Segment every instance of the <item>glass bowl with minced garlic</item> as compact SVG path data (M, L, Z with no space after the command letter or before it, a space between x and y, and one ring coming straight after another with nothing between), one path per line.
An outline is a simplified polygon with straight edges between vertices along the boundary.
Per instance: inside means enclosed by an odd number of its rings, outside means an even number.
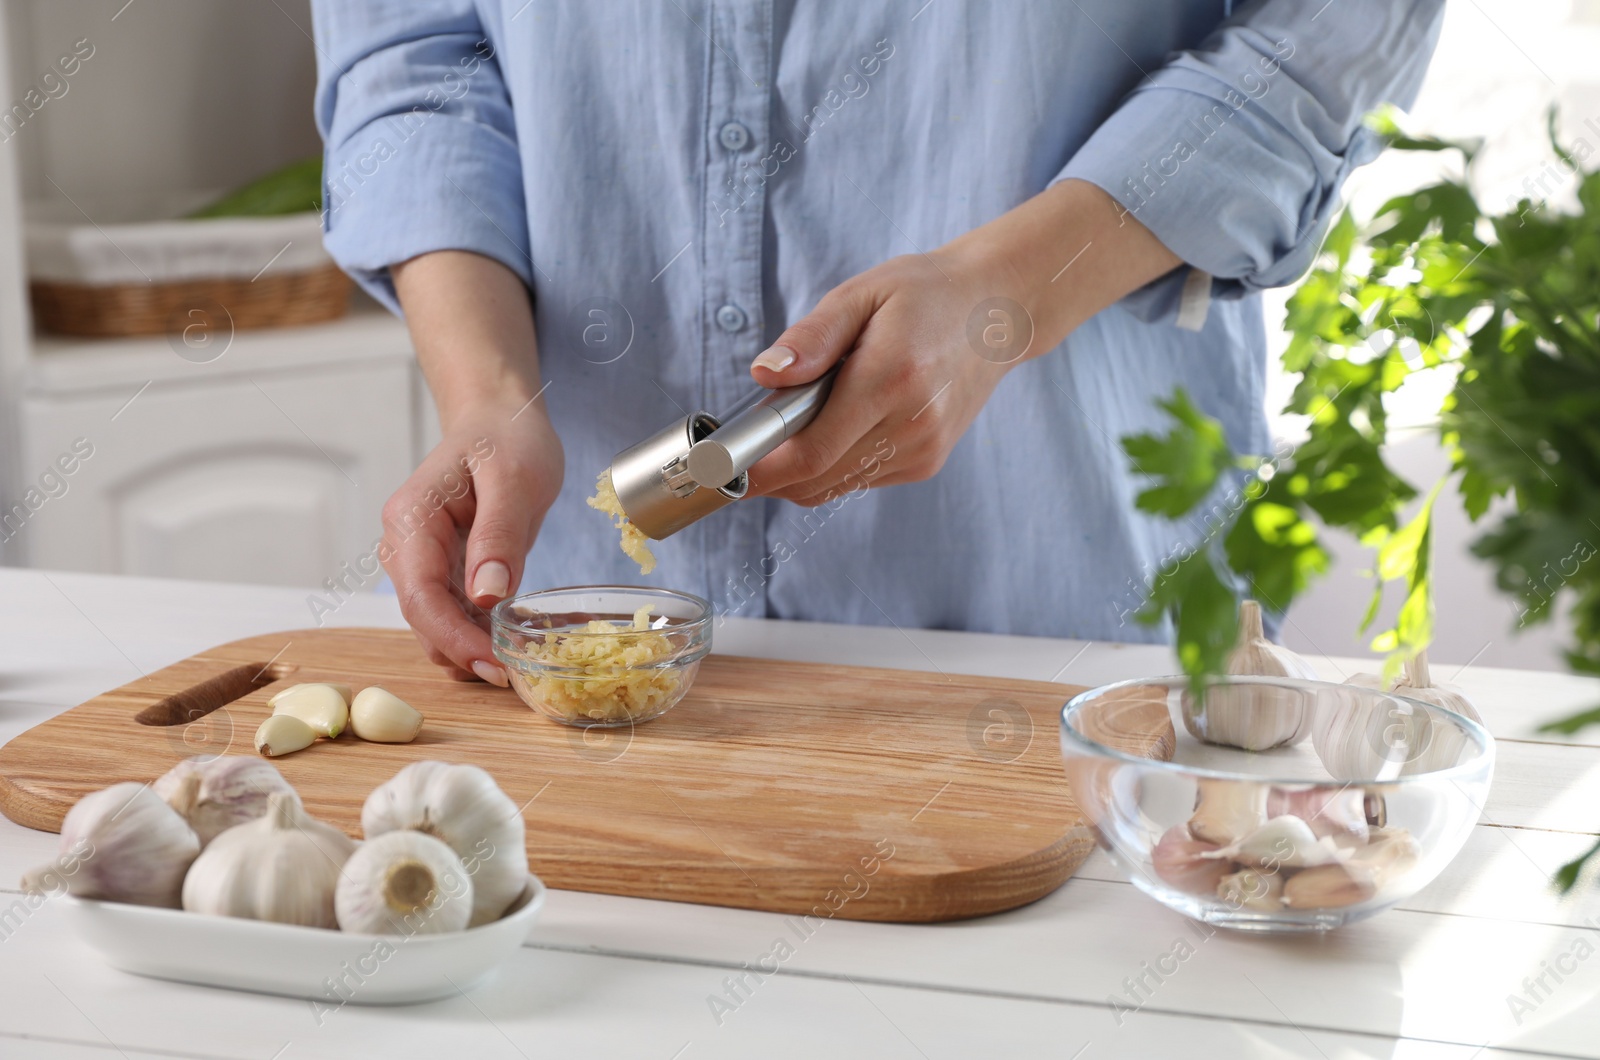
M491 616L495 656L508 668L511 685L526 704L556 721L579 727L627 727L659 717L676 706L692 685L700 663L711 648L711 607L705 600L689 594L660 589L620 586L596 586L551 589L512 597L496 605Z

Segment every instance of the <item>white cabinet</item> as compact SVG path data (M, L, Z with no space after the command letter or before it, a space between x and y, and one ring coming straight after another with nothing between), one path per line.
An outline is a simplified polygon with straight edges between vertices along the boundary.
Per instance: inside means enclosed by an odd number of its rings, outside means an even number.
M21 97L75 40L91 41L95 51L61 92L0 135L0 561L38 567L316 587L368 553L381 533L380 506L415 465L434 418L403 325L369 303L338 322L313 327L237 332L217 359L200 365L178 356L167 339L75 340L34 333L26 318L26 264L20 227L21 203L36 200L96 217L103 204L155 201L232 186L319 150L310 107L315 64L307 0L216 4L208 0L126 4L124 0L0 0L0 108Z
M312 584L334 570L341 538L349 538L349 519L342 518L339 476L318 454L308 452L261 455L233 452L204 457L191 464L170 465L163 474L135 480L123 490L111 492L108 524L117 554L114 565L125 573L213 580L234 578L244 555L264 571L259 580L290 585Z
M385 498L409 471L412 462L411 373L404 362L217 380L193 387L167 382L79 396L31 397L23 404L23 466L61 482L56 498L35 484L44 500L22 533L30 565L55 568L313 586L338 573L339 563L369 553L381 530L377 514ZM61 455L91 450L69 477L59 473Z

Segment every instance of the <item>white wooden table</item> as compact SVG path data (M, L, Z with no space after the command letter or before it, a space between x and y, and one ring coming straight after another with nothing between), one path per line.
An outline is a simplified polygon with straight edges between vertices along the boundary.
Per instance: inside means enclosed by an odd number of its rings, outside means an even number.
M724 993L723 980L767 953L785 928L775 914L555 891L532 940L493 982L450 1001L393 1009L348 1006L318 1020L309 1003L136 978L105 967L48 904L13 928L0 922L0 1057L144 1057L632 1057L685 1060L707 1057L1293 1057L1493 1058L1525 1055L1600 1056L1600 888L1557 899L1546 883L1554 868L1587 847L1600 824L1600 730L1569 746L1534 733L1538 721L1600 701L1600 683L1556 674L1470 668L1454 679L1475 696L1500 747L1496 780L1479 827L1459 858L1434 885L1392 911L1324 937L1257 938L1219 932L1199 942L1187 922L1138 892L1098 853L1059 891L1030 907L980 920L929 926L829 922L719 1023L707 998ZM0 742L95 694L221 641L312 624L302 591L0 569ZM1043 639L733 620L717 630L717 649L729 653L1096 683L1172 671L1167 650ZM0 913L15 900L21 871L52 856L56 837L0 822ZM1196 949L1137 1012L1117 1014L1109 999L1182 936ZM329 624L401 626L393 597L362 597L345 604ZM1525 985L1551 965L1570 970L1531 999ZM1350 659L1319 663L1333 679L1355 671ZM1531 1000L1519 1021L1507 1000Z

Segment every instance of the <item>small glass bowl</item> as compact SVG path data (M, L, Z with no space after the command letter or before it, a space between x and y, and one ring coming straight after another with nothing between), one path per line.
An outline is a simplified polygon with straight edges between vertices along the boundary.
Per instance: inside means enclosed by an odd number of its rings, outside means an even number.
M1229 677L1210 684L1199 708L1184 677L1126 681L1080 693L1063 708L1061 742L1069 784L1100 845L1131 877L1132 884L1173 909L1203 922L1251 931L1325 931L1379 912L1416 893L1443 870L1467 841L1487 796L1494 758L1494 741L1480 725L1441 707L1366 687L1270 677ZM1136 753L1152 733L1171 725L1171 761L1153 760Z
M508 669L513 688L528 705L560 723L582 727L626 727L659 717L678 704L693 683L700 662L711 648L711 607L700 597L668 590L623 586L596 586L550 589L509 598L496 605L491 614L494 654ZM648 605L650 629L633 630L635 613Z

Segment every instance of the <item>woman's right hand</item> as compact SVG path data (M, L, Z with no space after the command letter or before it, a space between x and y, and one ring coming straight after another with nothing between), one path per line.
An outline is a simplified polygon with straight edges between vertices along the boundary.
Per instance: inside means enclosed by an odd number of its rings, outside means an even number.
M478 678L503 686L509 682L505 671L493 656L487 610L519 586L525 557L563 480L563 451L541 405L524 405L520 411L509 402L458 410L453 427L384 506L382 562L394 584L403 614L432 660L460 680Z
M437 250L389 269L438 412L444 438L385 505L381 562L395 585L401 608L432 661L463 681L476 677L505 687L507 671L493 657L486 610L519 587L525 558L563 481L563 450L542 400L531 301L521 278L499 261L468 252Z

